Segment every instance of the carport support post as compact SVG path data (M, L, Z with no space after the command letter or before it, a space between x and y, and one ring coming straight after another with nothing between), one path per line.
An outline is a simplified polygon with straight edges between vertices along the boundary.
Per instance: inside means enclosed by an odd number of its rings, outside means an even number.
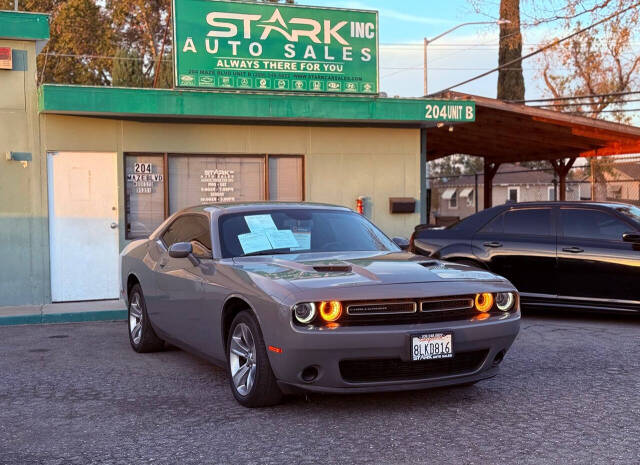
M484 209L491 208L492 206L492 194L493 180L501 163L488 160L485 157L484 162Z
M553 160L549 160L555 171L559 179L559 195L560 196L556 195L556 199L560 201L566 201L566 178L569 172L576 160L574 156L573 158L569 158L565 163L564 159Z

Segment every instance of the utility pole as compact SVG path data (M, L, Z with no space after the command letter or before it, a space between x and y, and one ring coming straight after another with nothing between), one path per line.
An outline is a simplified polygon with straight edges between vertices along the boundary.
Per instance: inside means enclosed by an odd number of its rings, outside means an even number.
M428 45L433 42L450 33L462 27L470 25L479 25L496 24L500 25L509 24L511 21L504 19L500 19L496 21L467 22L458 25L442 33L431 39L424 38L424 96L428 96L428 66L427 53Z

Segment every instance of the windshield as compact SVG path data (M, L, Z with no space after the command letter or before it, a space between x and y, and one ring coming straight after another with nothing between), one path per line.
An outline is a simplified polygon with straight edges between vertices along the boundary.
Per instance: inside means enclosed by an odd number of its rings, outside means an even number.
M226 258L256 255L266 255L290 253L373 251L400 251L398 247L379 230L363 217L353 212L345 211L310 209L285 209L222 215L219 220L219 230L222 256Z
M629 217L633 220L638 223L640 223L640 208L639 208L635 206L627 205L629 206L617 206L616 209L619 212Z

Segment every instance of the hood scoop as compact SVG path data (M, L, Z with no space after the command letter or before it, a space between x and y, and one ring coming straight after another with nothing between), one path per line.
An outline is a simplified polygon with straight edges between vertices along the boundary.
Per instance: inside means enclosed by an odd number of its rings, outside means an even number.
M424 262L421 262L418 264L424 267L430 267L438 265L438 262L434 261L428 261Z
M313 267L314 271L321 273L346 273L352 271L352 267L349 265L317 265Z

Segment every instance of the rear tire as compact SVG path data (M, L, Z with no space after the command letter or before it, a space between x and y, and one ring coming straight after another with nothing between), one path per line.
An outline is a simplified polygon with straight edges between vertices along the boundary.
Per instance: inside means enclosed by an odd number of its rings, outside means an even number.
M140 284L135 284L132 288L129 294L128 319L129 339L133 350L139 353L146 353L159 351L164 348L164 343L156 334L151 325L147 312L144 296Z
M230 385L232 393L240 405L250 408L264 407L278 404L282 399L282 393L278 386L277 382L270 365L266 348L262 334L255 316L249 311L245 310L240 312L234 319L231 325L227 342L227 365Z

